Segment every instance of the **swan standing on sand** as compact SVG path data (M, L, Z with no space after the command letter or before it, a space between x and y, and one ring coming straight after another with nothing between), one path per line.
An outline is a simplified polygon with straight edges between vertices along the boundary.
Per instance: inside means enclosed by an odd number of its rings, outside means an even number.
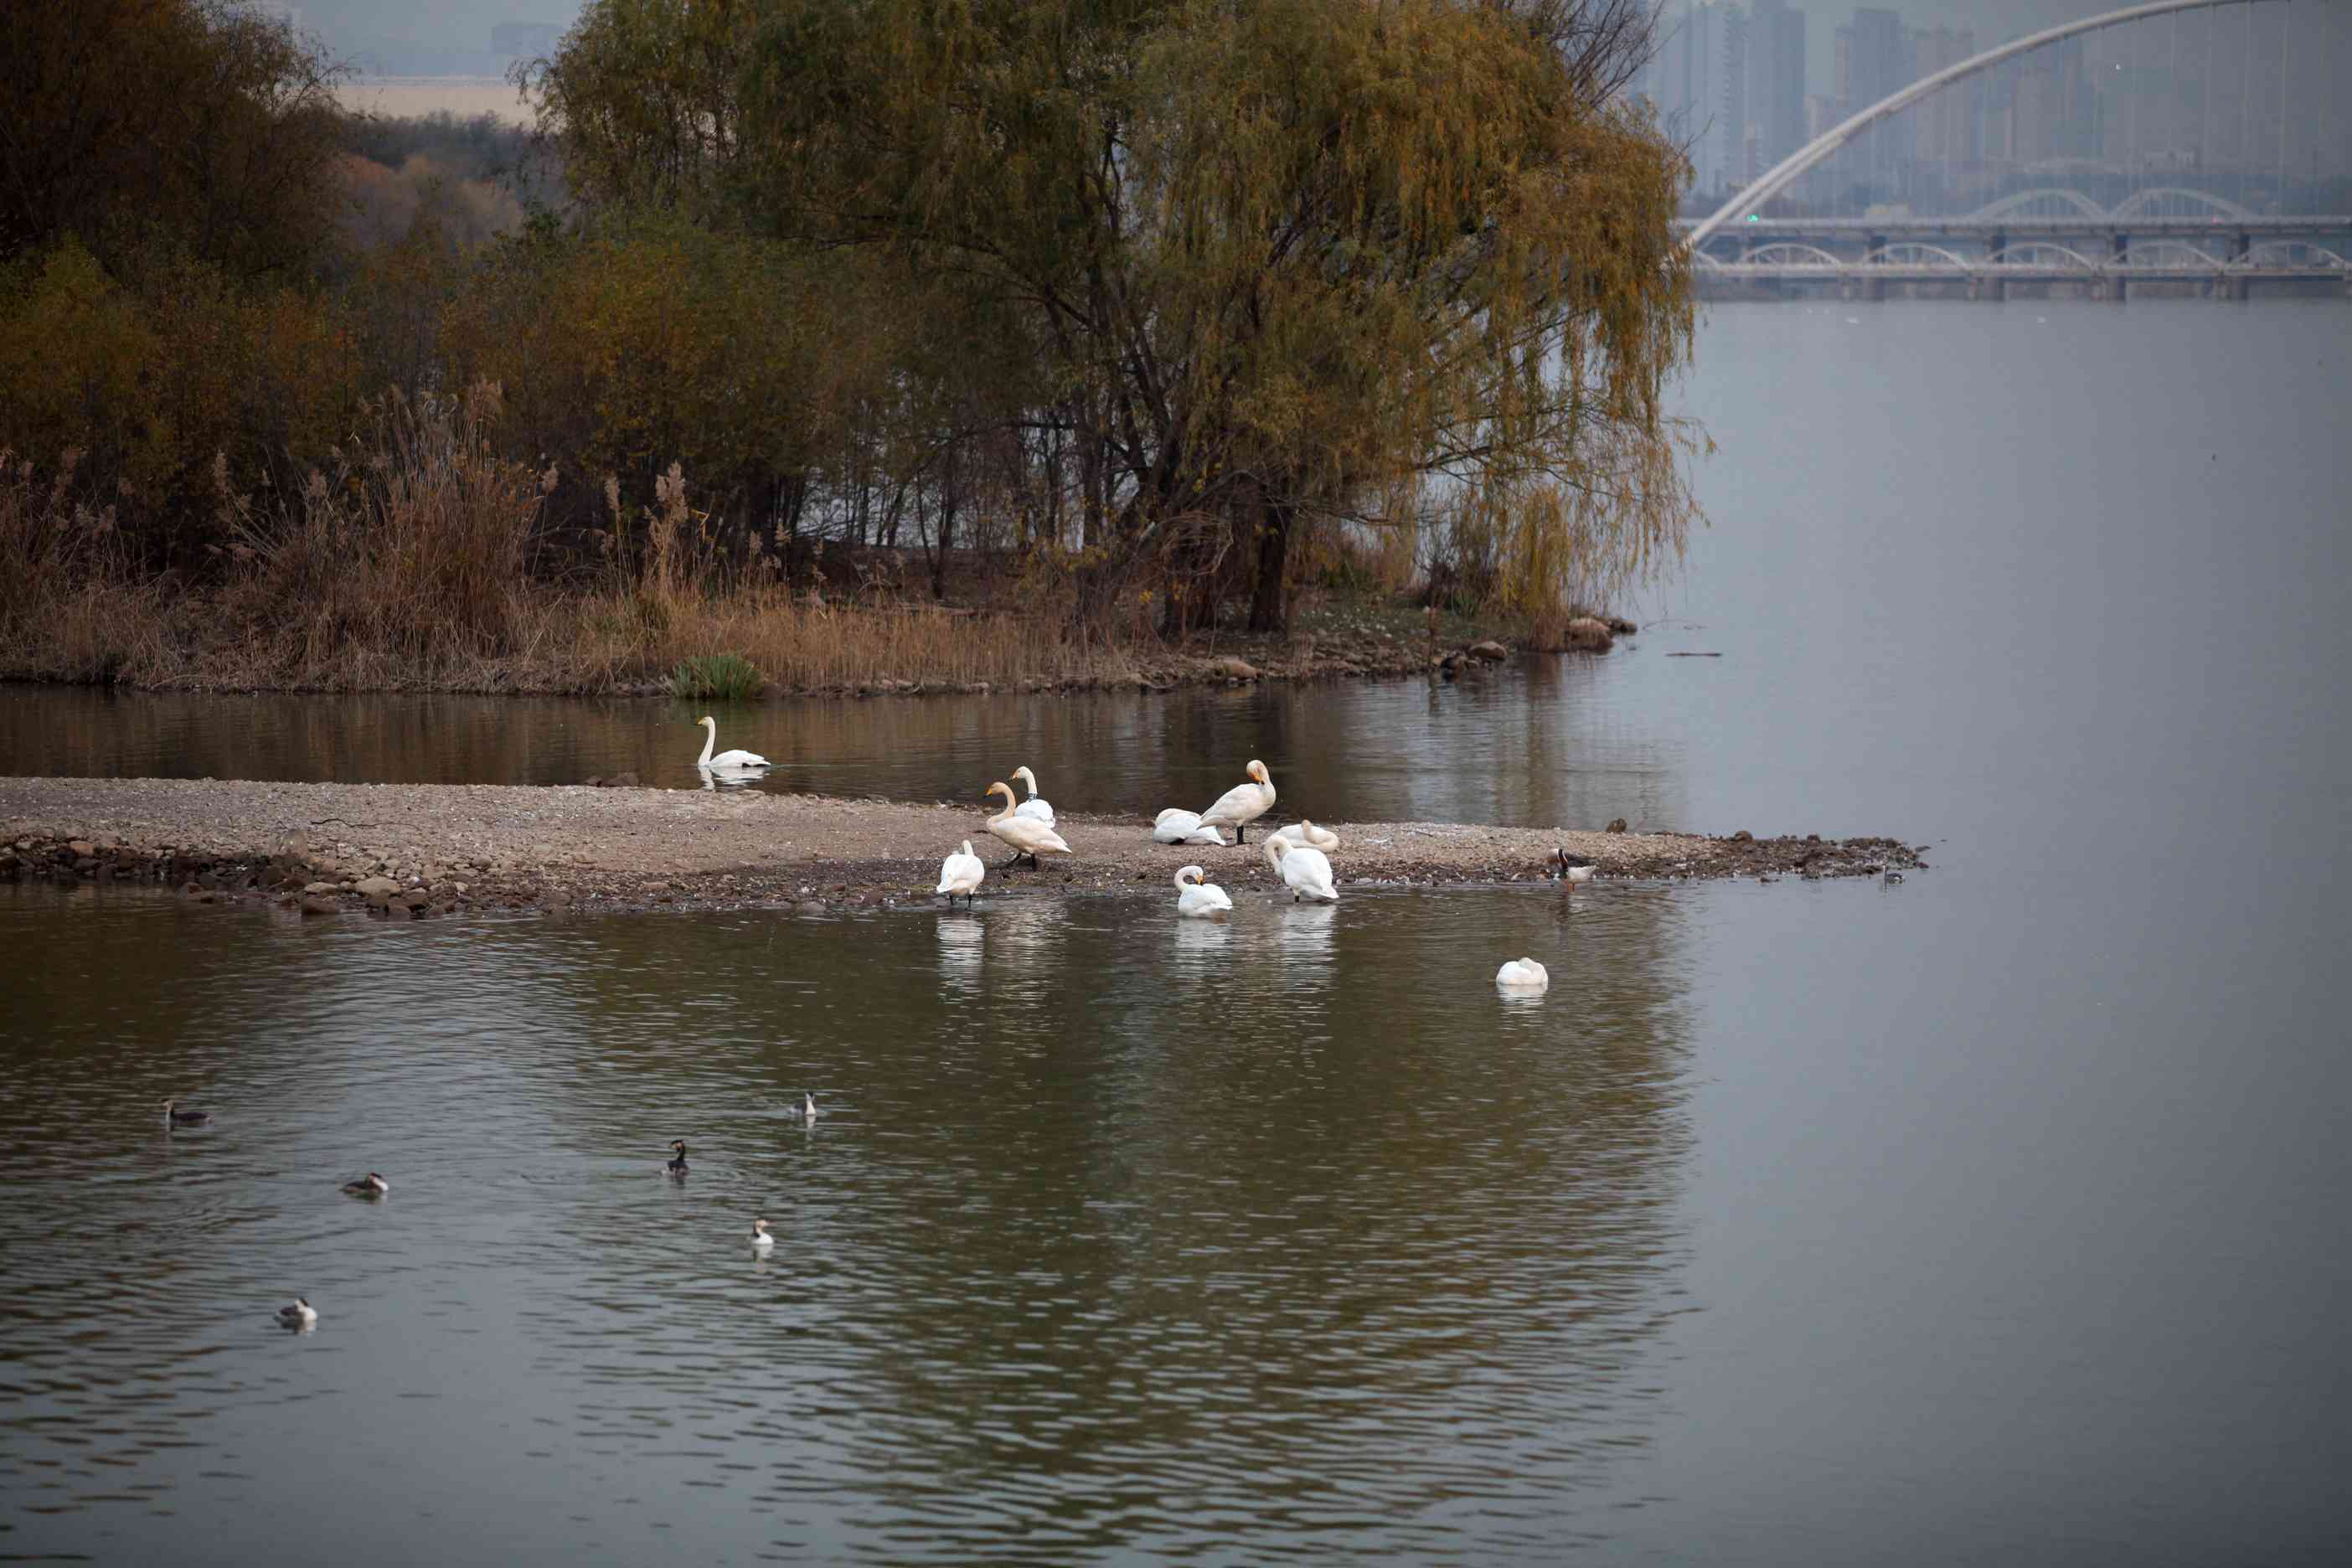
M715 718L706 714L696 721L708 729L705 744L696 764L698 768L710 770L734 770L768 767L772 765L763 756L742 750L733 749L714 755L716 731Z
M1071 848L1053 829L1031 818L1016 816L1014 793L1009 784L999 781L989 787L990 796L1002 791L1007 803L1003 811L984 823L988 832L1013 848L1015 853L1007 865L1014 864L1025 855L1034 866L1041 866L1037 858L1040 852L1070 855Z
M1338 899L1329 861L1321 850L1290 841L1286 829L1276 832L1265 841L1264 851L1267 860L1293 893L1295 902L1305 897L1336 903Z
M972 851L971 841L964 840L960 850L944 858L940 868L940 883L934 892L948 896L951 906L956 896L963 896L970 904L985 876L986 866Z
M1012 778L1025 784L1030 797L1021 802L1015 812L1016 816L1035 821L1049 828L1055 826L1055 813L1051 804L1039 795L1037 781L1029 766L1024 765L1014 771Z
M1163 844L1194 844L1224 847L1226 842L1213 826L1203 826L1201 814L1176 808L1167 808L1158 813L1152 831L1153 841Z
M1507 989L1541 991L1549 988L1549 975L1544 966L1530 958L1524 957L1517 960L1506 962L1497 972L1496 978L1496 984Z
M1175 874L1174 884L1180 889L1179 916L1210 916L1231 911L1233 905L1230 897L1222 888L1200 882L1204 871L1198 866L1185 866Z
M1235 830L1237 844L1245 844L1245 825L1265 814L1276 803L1276 792L1267 769L1260 760L1252 760L1244 770L1250 781L1227 792L1200 816L1202 826L1231 826Z

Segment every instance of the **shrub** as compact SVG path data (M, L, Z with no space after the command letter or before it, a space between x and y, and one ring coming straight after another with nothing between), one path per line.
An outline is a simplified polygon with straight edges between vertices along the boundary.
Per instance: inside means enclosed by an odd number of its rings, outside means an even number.
M756 695L765 681L757 666L738 653L723 653L688 658L679 662L667 679L666 685L670 696L682 699L742 700Z

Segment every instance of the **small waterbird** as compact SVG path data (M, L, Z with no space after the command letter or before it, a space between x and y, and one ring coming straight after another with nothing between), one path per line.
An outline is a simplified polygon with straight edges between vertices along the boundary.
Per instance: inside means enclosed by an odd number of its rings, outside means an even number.
M665 1168L671 1176L681 1177L688 1173L687 1143L682 1140L673 1140L669 1146L676 1152L673 1158L666 1162Z
M1597 873L1597 863L1588 858L1571 855L1563 847L1557 847L1549 858L1551 871L1556 879L1562 881L1567 890L1572 893L1575 887L1591 879Z
M176 1108L176 1100L168 1099L163 1102L168 1124L175 1126L202 1126L210 1124L213 1119L209 1113L195 1110L181 1110Z
M774 1244L774 1237L768 1233L765 1221L761 1218L755 1218L752 1222L752 1245L756 1250L764 1251Z
M350 1195L371 1198L383 1197L388 1191L388 1182L378 1173L371 1172L363 1177L342 1184L341 1190Z
M280 1309L277 1315L278 1321L281 1325L294 1329L307 1329L316 1324L319 1315L305 1299L298 1296L292 1303Z

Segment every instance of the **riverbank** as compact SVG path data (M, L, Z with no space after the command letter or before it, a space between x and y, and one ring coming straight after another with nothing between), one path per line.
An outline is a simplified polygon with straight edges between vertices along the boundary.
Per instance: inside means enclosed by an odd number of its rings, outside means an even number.
M1604 654L1634 623L1577 610L1554 626L1424 610L1387 591L1303 590L1288 632L1256 635L1222 626L1164 641L1150 621L1081 636L1014 600L950 607L915 598L830 601L772 590L655 595L522 585L506 590L499 638L472 642L397 618L379 626L351 611L310 606L300 594L187 590L129 579L52 585L38 608L0 623L0 680L101 685L164 691L795 698L1169 689L1268 680L1308 681L1471 672L1538 647Z
M1103 893L1168 881L1179 867L1198 862L1232 892L1276 893L1281 886L1257 847L1158 846L1143 822L1065 815L1057 826L1074 853L1037 869L1006 869L979 807L726 791L464 785L297 784L222 780L0 778L0 879L159 884L204 900L275 900L318 915L355 912L425 917L486 909L838 907L933 902L940 859L968 837L991 868L982 896ZM1594 860L1605 879L1862 876L1921 865L1914 848L1891 839L1733 837L1370 822L1325 824L1342 838L1331 857L1340 887L1538 881L1556 846Z

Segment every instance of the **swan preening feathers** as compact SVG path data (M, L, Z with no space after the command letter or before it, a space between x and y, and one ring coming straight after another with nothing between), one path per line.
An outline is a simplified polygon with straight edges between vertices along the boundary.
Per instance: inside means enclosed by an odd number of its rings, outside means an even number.
M1524 957L1504 963L1496 973L1496 982L1498 986L1513 990L1539 991L1549 988L1549 976L1545 966L1530 958Z
M1265 763L1254 758L1244 768L1249 781L1228 791L1199 816L1202 826L1232 826L1235 831L1237 843L1245 843L1245 826L1265 814L1276 803L1276 792Z
M1071 854L1070 847L1049 826L1033 818L1017 816L1014 794L1010 785L1001 781L989 785L989 795L1003 792L1006 805L998 815L986 820L987 831L1015 850L1014 862L1025 855L1036 866L1039 853Z
M713 754L716 734L715 718L706 714L696 721L708 730L705 744L696 764L698 768L711 770L739 770L768 767L772 765L763 756L746 751L737 749Z
M1215 827L1203 826L1202 814L1176 808L1167 808L1158 813L1152 831L1154 840L1164 845L1192 844L1223 847L1226 843Z
M1338 899L1330 863L1321 849L1291 841L1286 828L1268 837L1264 843L1264 855L1294 895L1294 900L1311 899L1335 902Z
M1037 821L1048 828L1055 826L1055 814L1052 805L1038 795L1038 784L1029 766L1024 765L1014 771L1013 778L1026 784L1030 798L1022 801L1015 810L1015 816Z
M1211 916L1230 911L1233 907L1231 898L1222 888L1202 883L1203 869L1198 866L1185 866L1175 874L1174 884L1180 890L1178 909L1181 916Z
M957 896L964 897L968 903L972 900L986 871L985 864L972 852L971 840L964 840L960 850L945 857L941 862L940 881L935 892L948 897L951 905Z

